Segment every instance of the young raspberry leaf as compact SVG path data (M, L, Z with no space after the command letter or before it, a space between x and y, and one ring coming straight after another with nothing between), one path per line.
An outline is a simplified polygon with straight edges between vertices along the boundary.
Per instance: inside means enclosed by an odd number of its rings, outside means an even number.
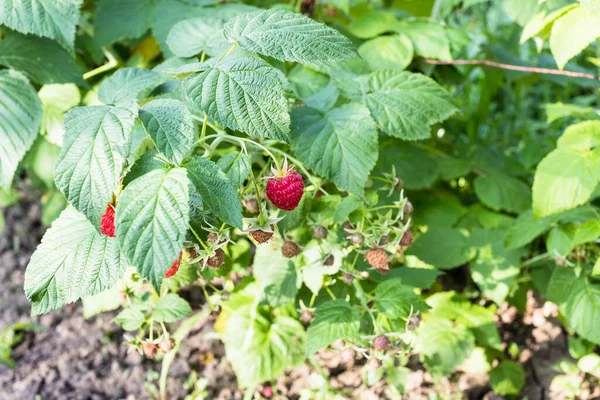
M172 323L182 319L191 314L192 310L188 302L176 294L171 293L160 297L156 304L152 315L153 319L157 322Z
M202 198L203 204L213 212L226 223L239 229L242 229L242 209L240 199L236 191L225 174L214 162L202 157L195 156L184 162L184 167L187 168L189 178Z
M356 339L359 335L361 314L359 310L344 300L332 300L325 302L318 306L313 320L307 331L307 347L306 352L308 356L312 355L322 349L339 339Z
M180 164L184 158L189 154L196 140L196 133L191 115L184 103L178 100L172 99L156 99L145 104L139 111L139 117L147 132L153 140L160 152L168 159L176 164Z
M125 258L120 252L117 239L102 236L86 217L70 205L59 217L45 234L40 245L32 256L25 274L25 294L32 304L32 314L37 315L58 309L64 305L75 301L82 297L96 294L112 287L123 274L127 265Z
M126 187L120 197L116 212L116 222L117 238L130 263L135 266L142 277L148 279L158 291L166 272L178 257L183 247L183 242L189 226L189 197L188 186L189 182L184 168L174 168L169 171L161 169L152 171L136 179Z

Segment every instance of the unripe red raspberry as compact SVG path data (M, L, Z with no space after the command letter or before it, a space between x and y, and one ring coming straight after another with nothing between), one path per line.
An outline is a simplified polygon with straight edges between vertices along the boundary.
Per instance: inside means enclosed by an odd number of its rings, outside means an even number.
M249 199L244 202L244 205L246 209L249 213L255 214L255 213L259 212L259 204L257 200L255 199Z
M254 230L256 231L251 231L250 234L253 238L254 240L260 244L265 243L274 235L274 232L267 232L260 230ZM275 225L270 225L272 231L276 230L275 229Z
M173 340L169 338L164 338L159 344L159 348L160 352L164 354L169 352L170 351L174 348L174 342Z
M273 170L274 174L267 183L266 188L267 197L277 208L288 211L294 210L298 205L302 198L304 191L304 181L303 177L292 169L287 167L287 161L281 172Z
M404 206L403 211L404 215L408 215L412 213L414 210L412 203L410 201L406 201L405 205Z
M389 242L389 234L386 234L381 236L379 242L379 246L384 246L388 244Z
M281 249L282 255L286 258L292 258L296 256L300 253L301 249L300 248L295 242L287 240L285 240L283 244Z
M398 175L397 177L396 175L395 180L394 190L398 190L402 188L403 186L403 181Z
M343 272L342 275L343 282L349 285L352 284L353 280L354 280L354 276L352 274L345 272Z
M374 348L378 350L386 350L389 346L389 339L384 335L379 335L374 339L372 343Z
M219 248L215 250L215 254L207 259L207 264L210 268L217 269L221 267L224 263L225 256L224 251L220 248Z
M209 232L207 236L207 242L208 240L209 244L213 244L216 243L217 239L218 239L218 235L214 232Z
M352 243L356 245L362 245L364 242L364 238L362 234L358 233L354 233L350 235L349 238Z
M326 228L321 225L317 225L313 230L313 237L317 239L324 239L328 236L328 232Z
M182 253L180 253L179 257L173 263L169 270L166 271L165 276L167 278L169 278L173 276L178 272L180 265L182 257Z
M313 314L310 310L305 308L305 309L302 310L301 314L300 319L305 326L308 326L311 322L313 318Z
M403 235L400 241L400 244L403 246L410 246L413 242L413 236L411 232L410 231L406 231Z
M381 248L373 248L368 250L365 256L368 263L373 267L379 270L388 268L389 261L387 252Z
M158 352L159 348L159 345L155 343L149 342L146 342L142 343L142 348L143 352L146 357L151 359L155 357Z
M101 218L101 227L100 232L104 235L110 237L115 237L115 210L113 206L109 204Z

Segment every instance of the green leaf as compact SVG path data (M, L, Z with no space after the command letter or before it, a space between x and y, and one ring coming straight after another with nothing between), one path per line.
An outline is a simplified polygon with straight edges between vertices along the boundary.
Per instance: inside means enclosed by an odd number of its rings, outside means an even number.
M597 328L600 323L600 285L592 283L583 275L578 277L572 268L555 268L550 280L546 293L549 300L557 304L566 320L568 321L569 327L582 337L596 344L600 344L600 333Z
M224 35L230 42L234 42L245 49L283 61L319 64L330 64L358 56L351 41L336 30L302 15L279 9L271 9L242 14L230 20L225 26Z
M97 9L94 28L95 34L95 41L100 45L107 45L123 39L132 39L141 37L151 26L159 2L154 0L98 0L96 3Z
M491 370L489 375L490 383L495 394L502 396L517 396L520 392L525 383L525 373L522 366L515 361L505 360Z
M594 353L588 354L584 356L578 361L577 365L580 370L585 373L592 373L597 370L600 366L600 356Z
M414 47L414 52L422 57L431 58L447 61L452 60L450 52L450 43L444 28L439 24L427 21L416 20L414 21L403 21L396 26L395 31L407 35L412 42Z
M323 303L318 306L313 320L307 330L307 346L306 355L309 356L326 347L338 339L353 339L357 337L359 333L360 323L360 313L358 309L352 306L344 300L332 300Z
M232 184L236 188L240 188L250 173L252 168L250 159L247 155L241 152L233 151L227 153L217 161L217 166L225 173Z
M134 331L139 330L145 320L145 316L143 312L139 308L133 307L129 307L122 311L116 316L114 321L120 325L126 331Z
M393 12L381 10L372 10L353 19L350 23L347 28L353 35L361 39L367 39L375 37L392 30L397 25L398 21Z
M122 295L122 287L119 287L119 281L113 287L94 295L82 297L83 318L87 320L99 314L115 310L122 306L125 302Z
M258 383L272 380L283 375L286 369L298 365L304 361L303 355L305 347L306 335L303 327L298 320L284 314L277 308L273 314L262 307L254 310L249 307L245 307L232 315L227 321L223 338L227 356L236 374L240 387L247 388L252 388Z
M0 3L0 25L4 25L17 31L27 34L29 33L58 41L62 46L73 52L75 38L76 26L79 20L79 8L82 2L81 0L6 0Z
M534 218L533 211L529 210L521 214L506 233L505 242L506 247L510 249L525 246L537 237L549 230L552 223L551 218Z
M567 225L565 226L561 226L555 227L551 230L546 239L546 246L548 253L554 256L560 255L561 256L567 256L573 247L572 242L573 242L574 232L572 226Z
M413 56L413 45L406 35L394 35L392 36L384 36L369 40L361 45L358 50L360 56L368 62L369 66L372 70L385 69L404 69L411 63Z
M402 279L397 278L384 281L377 286L376 293L375 308L389 318L399 318L406 319L411 315L422 313L430 308L422 299L420 296L415 293L413 288L404 285Z
M183 163L187 169L190 180L195 187L202 198L203 204L210 209L227 224L242 229L242 210L240 201L237 192L223 171L213 162L203 157L196 156Z
M113 286L125 271L126 263L121 253L116 239L100 235L93 225L80 213L72 207L68 207L45 234L40 245L32 256L25 274L25 294L32 304L32 315L39 315L57 309L82 297L99 293Z
M576 231L573 239L572 246L576 247L582 244L592 242L599 238L600 238L600 219L593 219L586 222L579 226Z
M446 375L450 373L470 355L475 346L473 334L465 327L458 325L454 325L451 321L441 318L430 317L423 320L416 332L416 338L415 349L418 353L429 371L433 376L438 377Z
M518 179L502 173L491 173L484 176L479 176L475 179L474 184L475 192L483 204L495 210L504 210L509 212L520 213L530 208L531 202L531 191L526 183Z
M592 152L568 147L570 148L558 148L547 155L539 164L536 171L533 186L533 209L536 217L542 217L573 208L587 202L599 180L598 163Z
M364 101L378 125L386 134L408 140L415 140L430 138L430 125L442 121L459 110L454 105L449 94L433 80L421 74L389 70L379 70L370 75L368 83L368 93L364 97Z
M237 15L247 12L257 10L256 7L244 4L236 3L231 3L221 4L217 7L211 8L206 7L207 5L219 2L214 0L206 1L191 1L183 2L179 0L161 0L154 15L154 19L152 23L152 32L164 54L168 57L172 54L169 47L166 43L169 34L172 29L178 22L198 17L209 18L218 18L225 21Z
M298 291L297 282L298 277L297 274L295 264L292 260L284 258L281 252L281 247L279 242L277 246L268 245L258 246L256 252L253 264L253 272L256 279L260 286L262 294L262 299L268 304L273 307L284 305L294 300Z
M13 33L8 35L0 41L0 64L12 68L23 71L35 81L42 84L53 83L68 83L73 82L83 86L86 84L82 77L82 73L80 68L70 54L58 44L50 39L27 35Z
M70 109L78 105L81 100L79 90L75 84L52 84L50 85L45 85L39 90L38 95L42 104L43 114L40 130L41 133L46 135L46 139L51 143L55 144L62 147L65 130L63 124L64 114Z
M587 121L575 124L568 127L559 138L557 142L557 147L562 148L570 148L584 150L589 150L600 145L600 121L594 120L592 121Z
M522 250L509 250L504 247L504 231L488 231L479 229L472 232L471 236L480 239L480 242L475 244L477 251L477 255L470 265L471 275L474 282L478 285L481 290L483 295L493 301L498 305L502 305L509 293L520 270L520 259L522 255Z
M549 124L555 121L560 119L569 117L585 119L583 118L592 118L598 115L597 111L591 107L584 107L579 105L571 104L564 104L559 102L557 103L550 103L545 105L545 108L547 116L547 121Z
M415 241L408 249L406 254L416 256L421 260L436 267L443 269L449 269L454 268L466 263L474 257L469 248L467 238L458 230L450 228L440 227L432 227L423 234L418 237Z
M429 289L436 280L437 277L443 274L442 272L435 269L430 269L411 267L404 268L395 268L385 275L382 276L384 280L397 278L401 280L402 284L408 286L421 289ZM374 280L378 280L376 276L372 275Z
M36 139L42 115L42 109L36 92L23 75L15 71L3 70L0 75L0 188L9 188L11 184L18 165L21 160Z
M156 99L145 104L139 111L139 117L146 130L156 145L159 151L168 159L176 164L181 164L184 158L189 154L196 142L196 134L192 116L183 102L173 99Z
M584 8L579 7L571 10L556 20L554 23L550 37L550 48L553 55L559 68L563 69L567 62L586 48L600 36L600 18L592 14Z
M394 138L387 138L380 144L379 158L373 173L379 175L392 172L392 166L395 166L395 173L403 180L403 184L404 189L413 190L419 190L430 186L436 181L440 174L440 169L436 158L428 152L417 146Z
M138 93L157 86L164 77L161 73L142 68L124 68L119 70L101 83L98 89L98 98L105 104L116 104L128 100L135 99Z
M552 26L555 20L563 15L577 6L576 4L570 4L548 14L545 12L541 12L537 14L531 19L527 23L524 27L521 37L521 43L522 43L535 36L541 37L545 39L550 35Z
M193 312L188 302L176 294L171 293L160 297L156 304L152 314L153 319L157 322L172 323L181 320Z
M210 17L202 17L184 20L174 25L167 38L167 44L172 52L179 57L191 57L203 52L210 56L216 56L221 54L227 50L231 45L223 35L224 20L220 18Z
M179 257L189 225L189 204L188 179L184 168L174 168L169 171L161 169L154 170L131 182L123 191L119 199L116 211L116 235L131 265L135 266L142 277L148 279L158 291L166 272Z
M512 20L516 22L520 25L524 25L534 17L536 13L539 8L539 0L503 0L502 2L504 9L508 15Z
M359 196L363 195L366 181L377 160L377 131L367 109L360 104L350 103L323 113L307 107L299 108L292 113L293 124L292 129L292 149L296 156L309 168L321 175L330 179L339 187Z
M254 137L264 137L282 140L289 143L289 115L287 111L287 103L279 76L275 69L265 62L242 51L226 56L219 64L214 58L209 61L205 71L190 76L182 82L187 97L212 120L227 128L242 131Z
M467 298L453 291L448 291L435 294L427 298L427 304L433 308L428 313L436 317L455 320L456 324L468 327L472 329L478 342L484 346L496 349L501 349L502 343L494 318L495 310L485 308L475 304L471 304Z
M454 226L459 219L467 213L467 208L463 206L458 198L451 194L437 192L435 196L429 196L421 200L415 208L415 213L411 216L415 224L422 225L430 227L435 226L450 227Z
M343 199L335 209L334 219L334 223L339 224L345 222L350 214L354 211L362 206L362 201L358 196L349 195Z
M127 145L134 120L134 114L126 108L103 106L76 107L66 114L64 123L66 132L64 139L64 144L55 167L55 183L65 196L76 208L87 216L95 227L99 227L101 216L104 212L117 186L125 160L117 151Z

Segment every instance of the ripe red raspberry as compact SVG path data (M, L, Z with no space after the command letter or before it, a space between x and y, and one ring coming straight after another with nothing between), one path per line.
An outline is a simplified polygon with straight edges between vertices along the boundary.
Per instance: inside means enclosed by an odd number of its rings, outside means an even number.
M387 253L384 249L380 248L373 248L368 250L365 257L368 263L373 267L379 270L387 269L389 262Z
M259 244L265 243L269 240L270 240L274 233L275 232L267 232L260 230L254 230L256 231L251 231L250 234ZM276 230L275 229L275 225L270 225L272 231Z
M173 263L169 270L166 271L165 277L168 278L172 277L173 276L178 272L180 265L182 257L182 253L180 253L179 257Z
M388 338L384 335L379 335L374 339L372 343L374 348L378 350L385 350L388 348L389 344L390 343Z
M105 213L101 216L101 228L100 230L103 235L110 237L115 237L115 210L113 206L109 204L106 209Z
M287 160L281 172L273 170L274 174L267 183L266 188L266 193L268 198L277 208L288 211L295 209L298 205L302 198L304 190L304 182L303 177L292 169L287 167Z
M274 394L274 392L271 386L265 386L262 392L263 397L267 398L268 399L272 398Z
M282 255L286 258L292 258L296 256L300 253L301 249L300 248L295 242L287 240L285 240L283 244L281 249Z

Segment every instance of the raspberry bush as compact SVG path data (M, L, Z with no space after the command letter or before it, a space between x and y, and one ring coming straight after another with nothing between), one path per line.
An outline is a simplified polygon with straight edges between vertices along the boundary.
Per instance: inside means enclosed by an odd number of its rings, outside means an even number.
M564 325L589 356L600 341L598 183L600 179L600 126L596 109L598 82L584 76L527 69L521 59L510 69L488 69L452 61L459 57L496 58L509 63L513 56L546 66L534 49L548 39L550 52L561 69L582 51L595 63L596 31L584 39L568 30L575 25L600 27L600 19L585 1L470 1L401 2L388 7L378 3L312 2L266 5L190 0L0 1L0 125L0 199L11 199L11 189L31 185L44 190L44 223L51 224L27 268L24 289L34 316L50 312L83 298L84 306L106 311L122 307L115 320L127 333L127 344L150 359L162 359L161 396L166 397L169 366L193 324L211 314L241 387L250 389L273 380L333 344L346 361L367 357L365 379L370 385L385 378L393 394L404 394L408 360L415 354L435 378L453 373L464 362L479 357L494 392L516 397L523 387L523 369L502 339L494 316L505 302L524 312L528 291L558 304ZM202 288L205 304L191 304L177 293L189 284ZM262 396L275 396L269 382ZM523 44L513 44L517 31Z

